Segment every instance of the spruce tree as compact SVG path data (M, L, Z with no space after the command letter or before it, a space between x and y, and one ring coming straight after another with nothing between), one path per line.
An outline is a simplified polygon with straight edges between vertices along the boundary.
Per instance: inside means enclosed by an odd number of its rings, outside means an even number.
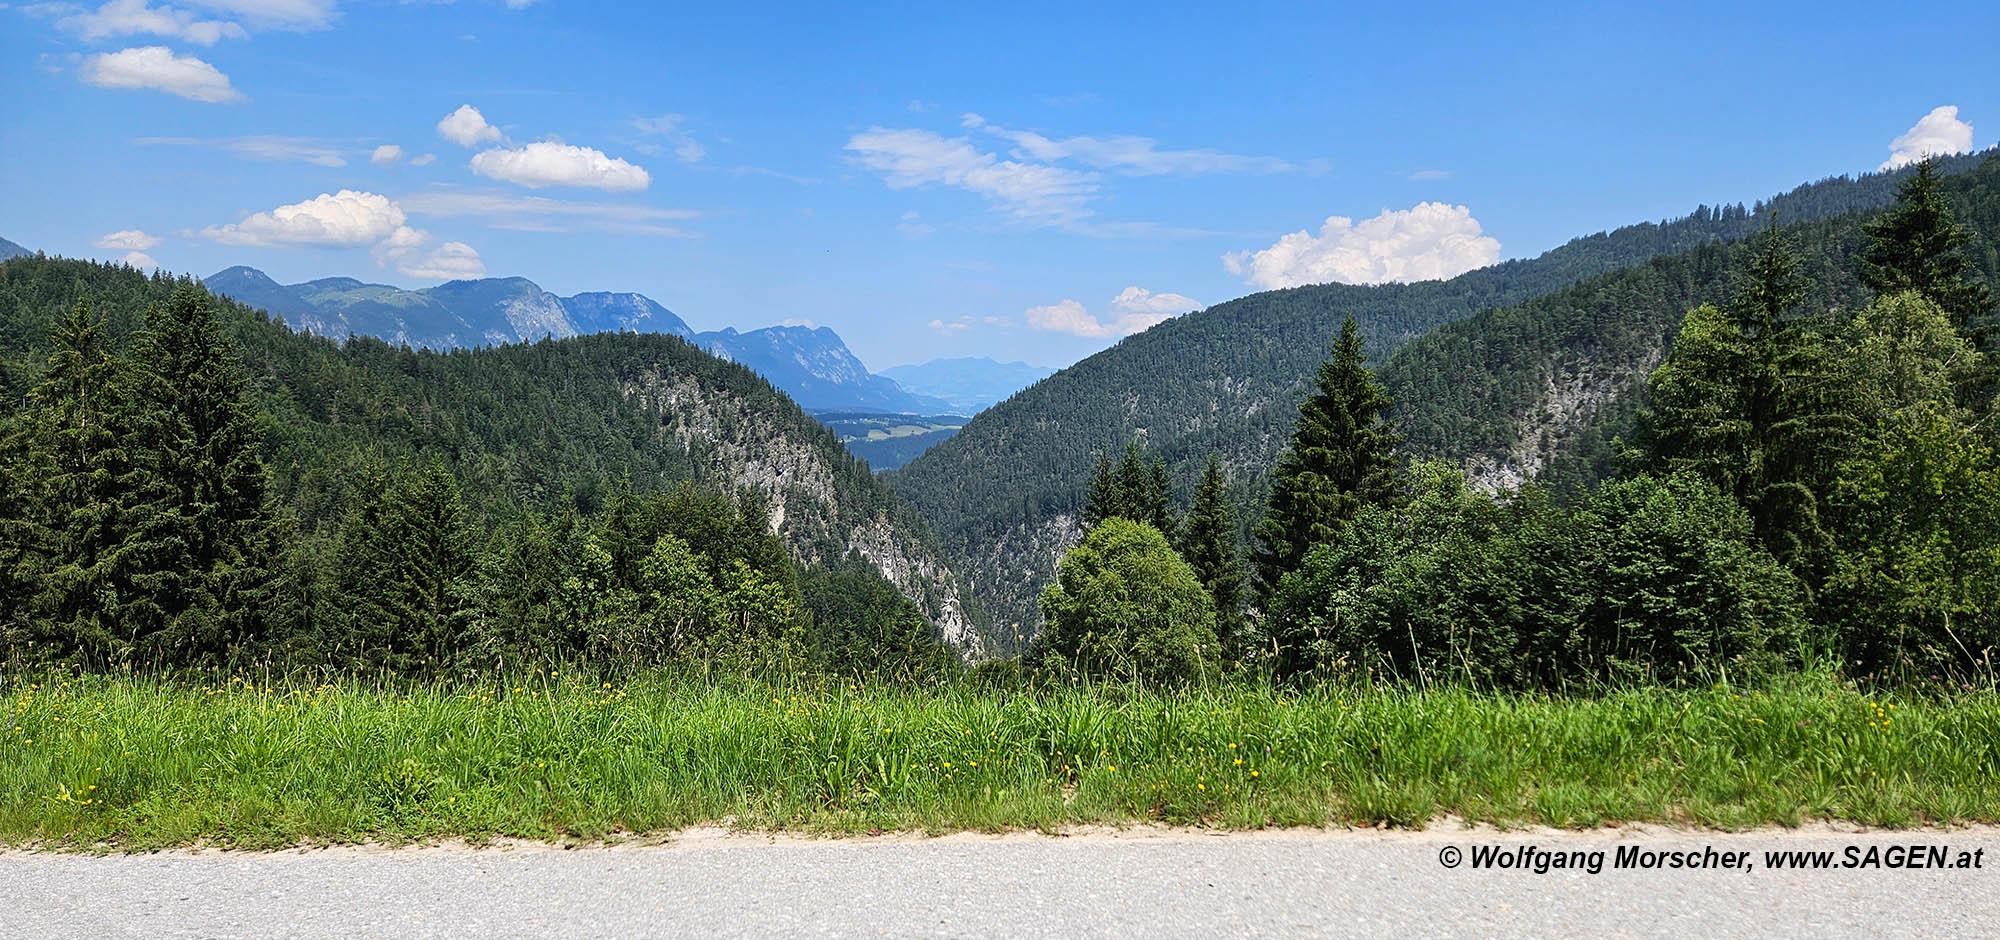
M1946 312L1959 331L1980 346L1987 341L1994 301L1985 284L1977 280L1973 261L1963 250L1973 239L1957 222L1939 186L1934 159L1926 160L1899 187L1894 206L1863 227L1871 242L1862 259L1861 278L1865 284L1883 296L1914 290Z
M1267 598L1285 572L1295 569L1310 546L1333 539L1361 507L1391 503L1396 492L1396 448L1400 441L1386 417L1392 401L1366 365L1363 344L1356 322L1348 316L1331 355L1318 369L1314 390L1302 404L1290 447L1282 454L1274 471L1269 509L1254 531L1260 543L1255 558L1260 589Z
M1171 508L1171 488L1164 459L1156 457L1148 461L1136 440L1127 444L1123 457L1114 467L1106 456L1100 455L1097 470L1090 485L1082 518L1084 530L1088 531L1106 519L1116 517L1149 524L1163 532L1174 532Z
M26 613L34 619L33 640L43 655L78 656L95 668L123 661L129 650L128 615L137 598L133 581L149 557L140 533L141 501L155 491L128 448L132 429L123 365L111 352L104 324L85 301L78 303L59 318L51 330L52 351L41 383L30 393L28 414L17 445L9 448L23 455L18 494L33 504L20 514L16 535L23 557L17 570L27 584Z
M1843 456L1863 441L1865 407L1851 368L1842 361L1829 322L1801 309L1807 294L1798 256L1784 235L1773 226L1760 237L1728 312L1705 306L1690 312L1666 362L1652 376L1654 400L1646 421L1655 457L1666 470L1693 469L1738 500L1750 513L1759 542L1812 584L1825 563L1833 539L1821 506Z
M1236 661L1244 652L1242 601L1243 572L1238 543L1238 531L1225 477L1218 459L1211 455L1179 533L1179 551L1212 597L1216 613L1216 630L1225 662Z
M210 294L191 282L176 286L166 302L151 306L137 356L144 462L157 480L160 495L149 502L143 538L162 550L140 584L157 609L141 656L162 663L221 662L246 649L261 633L259 614L274 548L258 422L247 400L247 381L228 341L221 333Z
M383 595L383 613L391 632L387 643L389 664L400 671L440 670L455 664L470 640L470 628L476 601L472 580L478 562L456 479L441 463L434 462L421 470L407 475L394 490L381 520L382 531L387 537L387 581ZM603 566L608 569L610 558L604 553Z

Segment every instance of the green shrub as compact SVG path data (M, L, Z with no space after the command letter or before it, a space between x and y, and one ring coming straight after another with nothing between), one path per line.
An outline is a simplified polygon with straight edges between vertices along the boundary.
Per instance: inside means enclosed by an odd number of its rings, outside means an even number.
M1486 687L1516 688L1649 678L1673 680L1712 673L1763 674L1798 648L1801 632L1799 588L1792 576L1751 540L1748 518L1737 504L1708 484L1687 475L1616 480L1565 505L1537 492L1517 494L1504 503L1470 490L1459 472L1441 463L1417 467L1412 499L1402 511L1364 510L1339 540L1313 548L1300 569L1283 578L1270 610L1281 675L1369 672L1418 681L1449 679Z
M1042 658L1091 678L1113 678L1156 683L1187 682L1215 674L1219 655L1214 625L1215 616L1210 596L1193 571L1154 526L1113 517L1099 524L1062 559L1056 580L1040 598L1046 625L1040 640Z

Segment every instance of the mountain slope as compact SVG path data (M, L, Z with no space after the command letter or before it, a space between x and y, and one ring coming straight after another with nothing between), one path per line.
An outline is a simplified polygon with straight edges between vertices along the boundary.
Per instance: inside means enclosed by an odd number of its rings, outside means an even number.
M593 511L619 485L650 491L681 482L755 490L767 500L773 529L800 562L836 560L858 551L915 602L948 641L970 656L986 648L953 576L921 521L797 405L742 367L713 358L679 338L655 334L606 334L445 353L400 348L366 337L342 343L293 331L240 304L225 303L222 313L251 377L259 406L273 416L269 447L275 494L306 524L335 518L370 460L441 459L453 470L485 529L523 509ZM87 295L123 342L142 326L145 308L174 288L175 280L87 262L27 257L0 264L0 371L8 379L2 413L16 404L46 351L48 316Z
M1659 258L1641 266L1581 282L1568 289L1442 327L1403 347L1383 365L1380 376L1398 402L1398 418L1412 453L1463 461L1476 481L1507 487L1532 477L1590 478L1607 471L1612 436L1627 431L1649 373L1664 357L1687 310L1700 304L1727 302L1733 291L1747 246L1737 242ZM1809 308L1853 308L1867 298L1858 278L1859 256L1869 243L1860 226L1872 213L1857 213L1786 227L1803 254L1804 272L1817 294L1808 300ZM2000 155L1974 169L1945 179L1941 185L1956 218L1972 237L1969 253L1989 284L2000 284Z
M1055 368L1032 366L1019 362L1001 363L985 356L933 360L923 363L890 367L881 372L912 393L942 398L961 414L974 414L1055 373Z
M1188 488L1211 453L1220 456L1233 474L1237 501L1247 507L1261 503L1262 477L1286 442L1307 382L1347 314L1356 317L1377 363L1419 335L1487 309L1515 305L1582 280L1700 246L1735 240L1762 228L1772 211L1787 220L1820 219L1887 204L1902 173L1833 179L1803 186L1755 207L1699 208L1687 217L1661 224L1645 223L1574 240L1533 259L1510 261L1444 281L1370 286L1327 284L1255 294L1170 320L1071 366L975 417L962 431L889 476L896 487L926 514L1002 635L1031 636L1040 622L1035 600L1060 554L1078 535L1076 516L1096 454L1136 437L1167 459L1183 489ZM1969 170L1980 156L1947 160L1945 172Z
M4 238L0 238L0 261L15 257L33 254L23 247Z
M892 379L870 373L833 330L824 327L776 326L740 333L732 328L699 334L692 341L716 356L748 366L782 389L808 410L911 413L948 412L952 406L939 399L907 392Z

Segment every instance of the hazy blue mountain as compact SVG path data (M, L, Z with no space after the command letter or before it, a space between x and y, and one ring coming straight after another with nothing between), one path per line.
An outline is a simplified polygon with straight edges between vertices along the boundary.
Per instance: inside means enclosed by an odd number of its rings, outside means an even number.
M711 354L747 366L783 390L808 411L825 410L907 413L932 413L952 411L952 405L938 398L910 393L892 379L873 374L858 360L834 331L824 327L776 326L741 333L732 328L699 334L692 341Z
M336 338L362 334L417 348L443 349L488 346L606 332L640 332L678 336L717 356L752 368L808 410L943 413L955 407L941 398L909 393L892 380L870 373L831 329L781 326L740 333L732 328L698 335L669 308L633 292L587 292L568 297L555 296L524 277L503 277L453 281L417 291L341 277L284 285L253 268L236 265L203 280L209 290L283 317L293 329Z
M944 399L956 410L965 414L973 414L1006 399L1015 393L1056 372L1056 368L1031 366L1021 362L1002 363L986 357L934 359L921 364L892 366L880 373L893 379L907 391Z
M637 293L589 292L566 298L551 294L523 277L458 280L422 290L409 290L342 277L328 278L292 285L279 284L255 268L236 266L209 276L203 282L210 290L280 315L296 329L326 336L368 335L416 347L439 349L480 346L616 331L652 332L691 338L694 332L667 308Z
M23 247L4 238L0 238L0 261L19 256L25 256L33 253Z

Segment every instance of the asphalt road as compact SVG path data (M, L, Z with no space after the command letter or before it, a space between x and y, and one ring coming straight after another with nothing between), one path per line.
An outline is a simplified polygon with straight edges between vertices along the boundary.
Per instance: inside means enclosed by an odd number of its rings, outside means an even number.
M814 841L693 833L660 845L566 850L548 847L301 850L278 853L176 852L133 856L0 852L0 937L114 937L797 936L1304 936L1849 936L2000 937L2000 830L1854 834L1829 831L1721 834L1651 830L1503 833L1436 827L1421 833L1334 832L1218 835L1188 832ZM1982 868L1774 870L1765 866L1765 850L1865 851L1915 843L1943 847L1949 863L1983 848ZM1475 849L1528 847L1604 854L1603 871L1475 869ZM1747 852L1750 870L1617 869L1619 846L1661 851ZM1445 868L1446 847L1458 850L1458 867Z

